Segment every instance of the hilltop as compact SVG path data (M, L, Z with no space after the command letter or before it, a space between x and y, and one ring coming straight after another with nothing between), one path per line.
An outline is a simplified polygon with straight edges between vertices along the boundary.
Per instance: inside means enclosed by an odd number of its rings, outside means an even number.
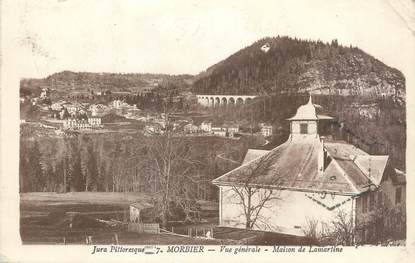
M356 47L346 47L339 45L335 39L330 43L324 43L320 41L313 41L294 39L287 37L270 37L259 40L247 47L240 50L224 60L210 67L205 71L196 76L193 87L195 92L201 94L250 94L254 95L263 94L297 93L310 92L314 94L376 97L392 95L404 100L405 94L405 79L402 73L397 70L388 66Z

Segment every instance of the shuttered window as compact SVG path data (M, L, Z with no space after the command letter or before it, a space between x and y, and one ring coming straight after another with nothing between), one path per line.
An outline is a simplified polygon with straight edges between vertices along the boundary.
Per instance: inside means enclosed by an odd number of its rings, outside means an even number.
M365 195L361 197L362 201L362 212L365 213L367 212L367 196Z
M300 126L300 133L303 134L308 134L308 124L306 123L301 123Z
M374 192L371 192L369 195L369 211L372 211L374 209L375 197Z
M402 189L403 188L399 187L396 189L395 196L395 204L399 204L401 202L402 196Z

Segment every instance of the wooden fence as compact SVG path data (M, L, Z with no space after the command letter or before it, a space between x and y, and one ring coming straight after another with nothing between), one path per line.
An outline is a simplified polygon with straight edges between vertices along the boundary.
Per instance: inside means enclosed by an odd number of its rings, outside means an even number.
M159 224L155 223L128 223L128 231L130 232L143 233L156 234L160 234L160 229Z

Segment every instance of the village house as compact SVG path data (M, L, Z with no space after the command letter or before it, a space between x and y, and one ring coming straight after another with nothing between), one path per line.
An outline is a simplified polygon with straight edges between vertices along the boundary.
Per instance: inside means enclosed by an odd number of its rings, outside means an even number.
M199 131L199 126L196 125L192 123L187 123L189 124L184 125L183 129L185 133L191 134L192 133L198 133Z
M122 108L120 107L124 106L125 102L121 100L114 100L112 103L112 107L116 108L117 109Z
M215 135L225 137L234 137L235 134L239 132L239 126L235 124L223 124L225 125L215 126L211 126L210 128L210 132Z
M88 122L91 126L93 128L98 128L102 126L101 120L102 121L101 117L97 116L91 116L93 115L89 116L88 117Z
M398 220L405 227L405 174L394 169L387 155L371 155L356 147L343 141L336 141L319 135L319 126L332 118L328 116L318 114L310 96L308 103L299 107L295 115L290 120L290 136L286 142L269 151L249 150L241 166L213 180L213 184L219 186L219 225L224 227L245 228L289 234L299 236L305 236L311 221L318 222L317 229L321 230L325 223L330 223L342 214L346 221L350 220L354 234L353 242L364 243L373 242L375 225L381 228ZM388 211L397 210L402 214L393 214L391 223L378 213L388 202ZM370 211L378 216L367 215Z
M112 106L113 108L117 110L119 114L123 115L127 114L130 110L134 110L137 109L135 105L130 105L124 101L120 100L115 100L110 104L110 108Z
M52 104L51 104L50 108L51 106L51 110L56 111L61 111L63 108L63 103L66 103L64 102L60 101L62 102L56 102Z
M95 129L102 128L101 117L95 116L88 116L88 118L86 119L69 118L64 121L63 126L64 129L79 130Z
M226 128L227 133L226 135L230 137L234 137L235 134L239 133L239 125L235 124L226 124L222 127Z
M163 126L159 123L153 122L151 123L147 123L144 128L144 134L147 135L158 135L163 133Z
M227 129L225 127L219 126L213 126L215 127L211 127L211 133L218 136L226 137L227 135Z
M42 88L42 90L39 97L42 99L44 99L48 97L49 93L49 89L47 88Z
M84 110L82 105L80 103L74 102L76 103L70 103L64 104L64 106L70 115L74 115L78 113L80 110Z
M108 108L108 107L102 104L91 104L88 109L91 113L92 117L93 116L103 115L106 111Z
M273 133L273 129L272 125L268 125L264 123L261 123L261 128L260 133L261 131L262 136L267 137L272 135Z
M202 122L200 126L200 130L204 132L210 133L212 128L212 123L210 122Z

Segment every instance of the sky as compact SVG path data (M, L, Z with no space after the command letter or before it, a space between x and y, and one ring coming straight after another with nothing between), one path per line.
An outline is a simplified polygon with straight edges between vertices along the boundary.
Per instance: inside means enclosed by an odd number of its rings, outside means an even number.
M19 68L22 77L44 77L52 73L64 70L99 72L138 72L179 74L183 73L196 74L261 38L269 36L286 35L306 39L329 41L337 38L340 44L357 46L390 66L397 68L405 73L413 69L415 43L415 10L412 0L349 0L345 1L331 0L324 1L318 0L236 1L232 0L222 1L217 0L203 1L184 0L172 1L145 0L123 1L93 0L49 0L37 1L19 0L18 17L20 26L13 44L19 48L19 56L23 62Z

